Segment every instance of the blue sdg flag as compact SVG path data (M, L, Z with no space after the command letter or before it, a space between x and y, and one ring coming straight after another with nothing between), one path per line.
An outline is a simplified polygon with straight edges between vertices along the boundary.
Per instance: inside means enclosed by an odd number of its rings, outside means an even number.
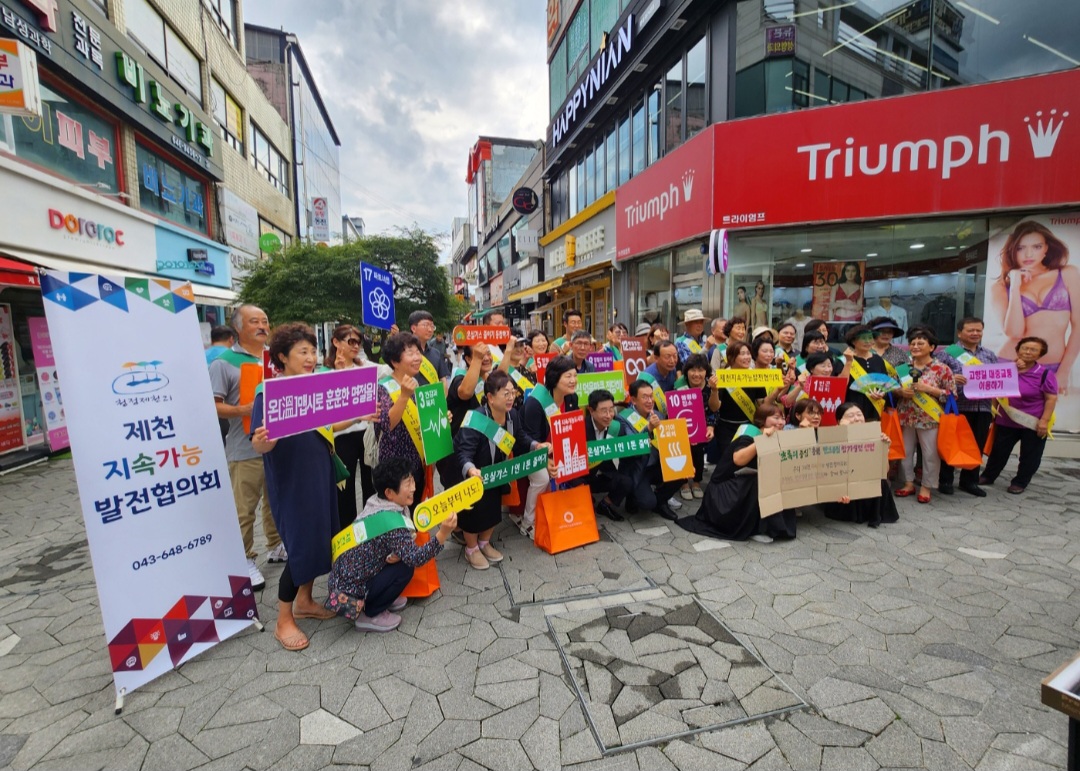
M359 266L359 272L362 300L362 316L364 324L387 330L395 323L395 306L393 288L393 278L389 272L362 262Z

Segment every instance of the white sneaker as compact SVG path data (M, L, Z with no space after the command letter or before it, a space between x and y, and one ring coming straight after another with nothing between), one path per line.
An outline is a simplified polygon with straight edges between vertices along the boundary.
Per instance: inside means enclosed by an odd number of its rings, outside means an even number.
M283 543L280 544L272 550L267 553L267 563L285 563L288 559L288 555Z
M673 495L667 502L670 507L675 510L682 508L682 503Z
M759 543L770 543L775 542L773 538L767 535L761 534L756 534L751 537L751 541L752 540Z
M254 559L248 559L247 564L249 577L251 582L253 591L258 591L265 588L265 579L256 564Z

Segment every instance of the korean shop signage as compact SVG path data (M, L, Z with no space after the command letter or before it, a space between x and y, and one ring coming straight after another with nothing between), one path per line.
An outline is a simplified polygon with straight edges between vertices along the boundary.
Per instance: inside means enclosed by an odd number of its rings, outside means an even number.
M80 81L80 91L100 107L119 114L141 131L181 154L186 162L220 181L224 175L219 153L214 146L213 120L202 110L198 95L189 95L130 40L118 32L95 5L84 0L54 0L56 31L49 30L36 21L36 11L8 0L0 0L0 29L29 42L38 52L42 66L61 70Z

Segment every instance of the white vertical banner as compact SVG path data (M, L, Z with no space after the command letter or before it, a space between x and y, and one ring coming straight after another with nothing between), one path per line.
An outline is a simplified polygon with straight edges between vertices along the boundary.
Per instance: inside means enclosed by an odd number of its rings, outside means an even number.
M64 382L66 416L79 492L117 693L134 690L246 627L258 617L249 578L190 283L45 271L41 284L58 377Z
M330 226L329 219L328 202L325 197L312 198L312 236L313 240L319 243L327 243L330 239Z

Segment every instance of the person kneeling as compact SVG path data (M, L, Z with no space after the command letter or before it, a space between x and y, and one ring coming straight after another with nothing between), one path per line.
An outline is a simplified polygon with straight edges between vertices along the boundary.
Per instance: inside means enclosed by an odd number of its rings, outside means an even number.
M623 521L624 517L615 510L634 489L635 483L622 467L632 467L633 463L624 458L617 467L613 460L605 460L589 468L588 484L594 494L602 494L603 498L595 503L595 511L614 521ZM620 417L616 415L614 396L607 389L598 389L591 392L588 397L589 417L586 421L586 441L604 440L633 433L633 429Z
M441 523L433 539L419 547L415 541L415 529L408 512L417 490L412 463L405 458L395 457L380 462L372 471L376 492L361 519L335 536L333 540L333 563L328 581L329 595L325 605L328 609L355 621L355 627L361 631L387 632L397 628L402 618L393 612L404 608L406 601L400 596L412 578L414 569L434 559L457 524L457 515L453 514ZM372 501L378 506L378 512L369 513Z

